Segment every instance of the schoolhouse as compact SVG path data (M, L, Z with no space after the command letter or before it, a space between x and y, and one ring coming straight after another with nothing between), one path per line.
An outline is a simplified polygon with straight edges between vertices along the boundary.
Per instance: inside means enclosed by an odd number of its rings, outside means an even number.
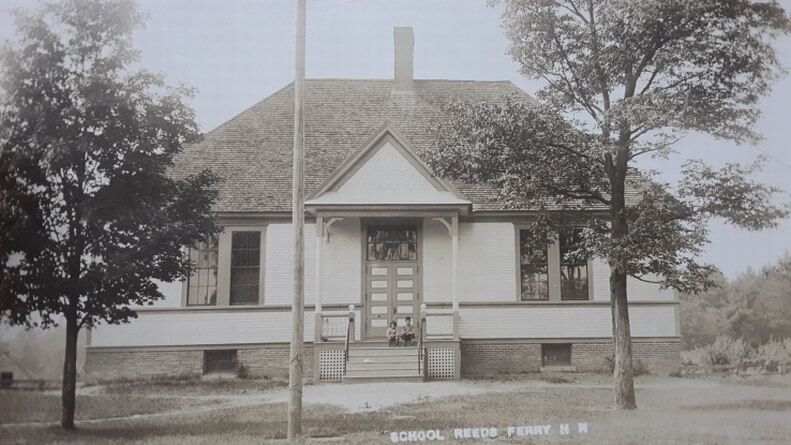
M423 380L551 371L608 371L612 355L612 318L609 298L609 267L603 260L565 261L563 252L575 243L574 233L560 234L543 253L526 250L522 228L531 219L531 209L506 209L491 185L454 182L434 175L418 154L433 144L431 123L447 118L442 105L451 101L496 102L508 97L529 101L533 99L509 81L420 80L413 77L413 29L395 28L395 71L393 80L314 79L306 81L305 124L305 375L317 381ZM291 178L294 102L293 85L288 85L205 135L204 141L186 147L175 163L174 175L186 175L208 168L223 178L214 210L225 230L213 240L186 250L198 268L185 282L160 284L166 299L155 305L138 308L138 318L127 325L102 325L90 332L84 369L87 376L106 379L170 375L198 375L223 370L278 377L287 375L291 323L292 273ZM628 281L634 359L648 371L668 371L679 363L679 304L672 291L641 281ZM406 316L415 321L419 338L410 346L387 347L383 336L390 321L403 325ZM631 190L628 199L639 199L639 192Z

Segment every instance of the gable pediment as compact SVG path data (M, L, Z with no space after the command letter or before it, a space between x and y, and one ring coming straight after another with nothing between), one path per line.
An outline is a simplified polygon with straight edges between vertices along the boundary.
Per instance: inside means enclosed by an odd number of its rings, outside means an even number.
M374 135L368 143L343 163L305 204L313 205L328 204L470 204L467 200L447 183L433 176L427 167L401 137L389 128L385 127Z

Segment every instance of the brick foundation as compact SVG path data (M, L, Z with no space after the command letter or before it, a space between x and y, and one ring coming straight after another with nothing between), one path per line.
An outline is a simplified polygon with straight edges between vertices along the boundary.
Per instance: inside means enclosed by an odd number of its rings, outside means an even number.
M484 343L461 341L461 377L476 377L538 372L541 365L541 351L540 344L522 343Z
M485 377L501 375L539 372L541 365L541 341L526 340L522 342L509 341L503 342L462 340L461 373L463 377ZM651 340L633 339L633 360L637 369L657 374L666 374L677 369L680 363L680 342L672 340ZM611 368L610 359L614 355L611 340L595 341L575 342L571 341L571 365L577 372L610 372Z
M84 369L86 379L101 380L140 379L168 376L198 376L203 374L203 349L217 349L205 346L198 349L172 348L87 349ZM535 340L495 342L489 341L461 340L461 377L486 377L511 374L535 373L541 370L541 342ZM253 377L287 378L289 346L285 344L256 346L244 345L236 348L238 360L247 375ZM672 340L647 340L635 339L632 344L635 367L655 374L666 374L677 369L680 363L680 342ZM571 342L571 365L579 372L609 372L611 365L608 358L612 356L612 343L608 340L597 341ZM313 344L306 344L304 351L304 371L306 378L312 378L314 362Z
M89 380L113 380L184 376L199 376L203 374L203 350L220 349L209 346L203 346L198 349L174 348L159 348L99 349L87 348L84 369L85 378ZM289 345L280 345L243 346L237 347L237 359L243 367L245 374L251 377L266 377L282 379L288 377ZM307 379L313 376L313 344L305 344L304 349L304 373Z

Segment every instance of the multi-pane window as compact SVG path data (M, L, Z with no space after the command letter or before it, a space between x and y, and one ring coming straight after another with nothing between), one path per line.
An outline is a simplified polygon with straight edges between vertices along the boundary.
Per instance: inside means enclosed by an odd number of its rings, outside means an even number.
M231 249L230 299L230 304L257 304L259 300L260 270L261 242L261 231L236 231L232 232Z
M413 261L417 260L417 228L414 226L369 226L367 237L367 260L372 261L398 260L405 261Z
M581 229L569 229L561 232L559 241L560 249L561 300L587 300L589 295L588 290L588 274L587 259L573 254L578 248L581 238Z
M531 245L530 231L520 230L520 256L521 290L521 300L525 301L534 300L548 300L549 294L548 262L547 251L546 247L540 248L536 248Z
M188 254L190 260L194 266L192 273L187 279L187 305L215 305L217 301L218 252L218 245L216 237L187 250Z

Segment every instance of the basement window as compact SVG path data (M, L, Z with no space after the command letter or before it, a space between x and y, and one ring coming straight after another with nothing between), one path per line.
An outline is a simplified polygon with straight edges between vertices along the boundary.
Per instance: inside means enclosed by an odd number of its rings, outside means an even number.
M571 344L541 344L542 354L542 366L546 367L555 366L571 366Z
M232 372L236 371L237 363L237 350L208 350L204 351L204 374L223 372Z

